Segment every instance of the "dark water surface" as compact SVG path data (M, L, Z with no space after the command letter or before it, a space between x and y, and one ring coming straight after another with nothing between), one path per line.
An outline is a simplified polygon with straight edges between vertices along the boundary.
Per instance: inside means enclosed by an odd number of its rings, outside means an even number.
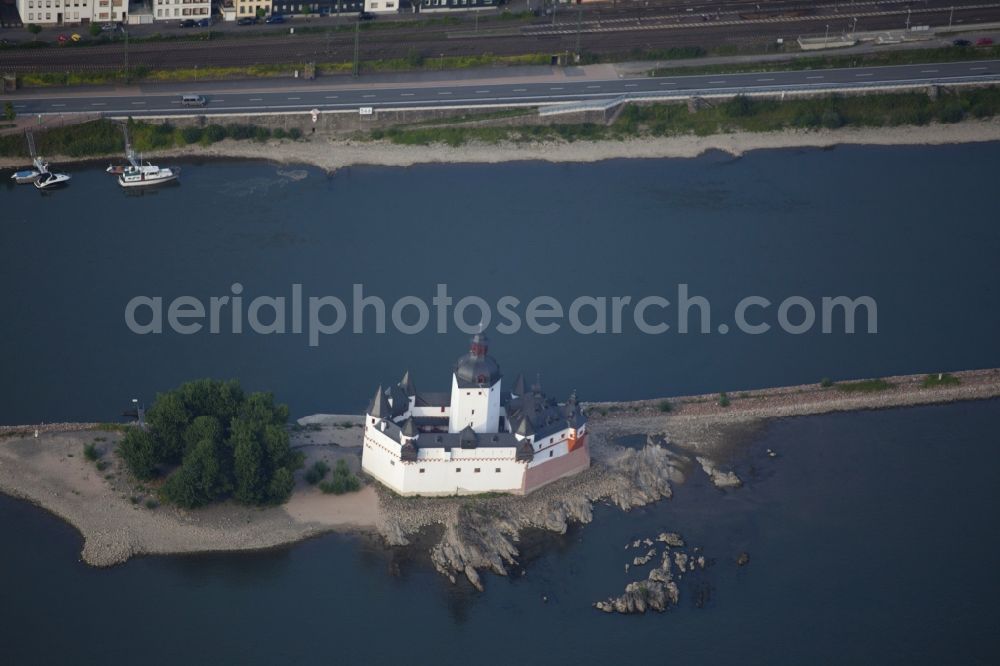
M199 376L237 377L250 389L274 391L297 414L361 410L377 383L396 379L408 367L423 390L447 390L451 363L466 345L466 335L450 327L450 334L336 334L312 349L305 335L208 334L135 336L124 326L124 307L133 296L224 296L239 281L246 297L289 296L292 283L302 283L304 295L335 295L349 301L353 283L390 302L411 293L429 301L438 283L447 283L452 295L484 298L554 296L566 306L577 296L661 295L675 302L678 283L711 300L713 324L733 322L733 306L746 295L762 295L775 303L767 320L774 324L777 303L789 296L872 296L878 302L878 335L804 335L682 334L641 335L629 324L621 335L579 335L565 327L554 335L494 335L494 351L507 375L540 373L548 391L562 397L576 387L582 399L630 399L900 373L1000 366L1000 302L996 269L1000 246L995 184L1000 144L938 147L849 147L828 151L759 151L737 160L717 153L693 160L613 161L583 166L530 163L346 169L330 177L320 171L244 162L184 163L183 184L141 196L127 196L99 169L75 169L70 188L43 196L30 187L0 186L0 314L0 367L3 371L0 423L112 419L133 395L150 402L155 392Z
M487 591L480 595L466 585L453 586L424 565L399 558L400 576L389 575L393 556L358 539L332 535L279 551L255 554L144 558L104 571L77 562L81 540L71 528L27 504L0 497L0 523L5 538L0 553L0 664L273 664L346 663L532 664L689 663L801 664L814 663L947 664L995 663L1000 644L996 599L1000 591L1000 507L995 498L1000 462L995 435L1000 403L995 401L802 418L773 423L760 432L736 463L748 485L734 492L717 491L699 474L677 489L674 499L626 514L603 507L592 523L532 548L524 577L485 577ZM703 573L682 579L682 605L662 615L608 616L590 607L591 602L619 593L629 579L622 567L636 553L623 544L667 529L677 530L716 562ZM744 549L752 555L750 565L739 569L732 560ZM768 447L780 453L775 460L762 454ZM708 604L696 609L694 599L708 597Z

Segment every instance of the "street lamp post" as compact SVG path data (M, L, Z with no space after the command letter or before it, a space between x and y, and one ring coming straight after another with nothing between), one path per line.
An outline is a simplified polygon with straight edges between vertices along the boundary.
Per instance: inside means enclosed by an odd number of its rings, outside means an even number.
M826 24L826 31L824 41L824 47L825 49L828 45L829 29L829 24Z

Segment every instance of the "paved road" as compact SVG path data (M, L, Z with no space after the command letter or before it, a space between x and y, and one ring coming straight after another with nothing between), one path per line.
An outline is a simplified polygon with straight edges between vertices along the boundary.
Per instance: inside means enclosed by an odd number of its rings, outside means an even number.
M967 62L785 72L601 79L587 76L547 76L540 80L443 81L332 85L325 81L271 84L259 81L219 84L201 84L184 91L157 88L114 91L10 95L0 99L12 101L18 114L99 113L112 116L121 115L239 114L306 111L310 109L352 111L365 107L388 109L498 105L535 105L610 99L624 94L697 95L716 93L818 89L895 84L944 84L967 81L1000 81L1000 59ZM181 92L198 92L210 101L204 109L184 108L181 103Z

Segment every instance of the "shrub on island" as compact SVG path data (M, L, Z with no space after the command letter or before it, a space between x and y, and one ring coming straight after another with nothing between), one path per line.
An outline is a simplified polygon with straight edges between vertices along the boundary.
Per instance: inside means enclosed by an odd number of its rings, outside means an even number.
M361 483L357 476L351 472L346 462L342 458L335 465L331 479L318 484L323 493L338 495L359 490L361 486Z
M238 382L204 379L183 384L177 389L160 394L146 415L148 429L131 428L118 447L119 454L135 476L144 480L153 478L164 468L174 468L166 478L160 490L161 500L187 508L192 508L232 497L241 503L254 505L280 503L289 498L293 485L293 471L300 463L300 457L291 451L285 424L288 418L288 406L275 403L271 393L244 393Z

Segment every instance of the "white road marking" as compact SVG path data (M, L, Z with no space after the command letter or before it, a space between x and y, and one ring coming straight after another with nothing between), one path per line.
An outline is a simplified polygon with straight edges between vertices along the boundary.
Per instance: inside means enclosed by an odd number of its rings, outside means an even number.
M362 96L365 98L372 98L376 96L377 95L371 94L366 94Z
M526 92L527 90L528 89L520 88L518 89L513 89L513 92Z
M724 80L717 80L715 81L710 81L707 83L712 84L724 84L727 82Z
M453 93L449 91L440 91L439 90L438 95L452 95Z
M143 101L134 101L130 103L134 105L144 105L147 103Z
M590 85L586 87L589 89L598 89L601 87L598 85Z
M660 82L659 85L664 86L672 86L677 85L676 83L668 82Z
M822 76L808 76L805 78L810 79L821 79L824 77Z
M624 87L637 87L638 85L639 84L632 83L630 84L625 84Z
M330 96L326 96L325 99L337 99L338 97L337 95L334 95Z
M940 70L934 69L930 69L926 70L921 70L921 73L936 73Z
M550 87L550 90L563 90L563 87Z
M476 90L475 93L480 94L485 94L490 92L490 90Z
M298 97L289 97L286 99L291 100L299 100L302 98Z
M95 102L91 104L93 105L91 106L102 106L106 105L106 103L100 102Z
M251 98L248 100L252 102L256 101L257 102L262 101L262 98Z
M772 78L760 78L756 80L759 82L765 82L774 81L774 79Z
M855 77L869 77L874 75L871 73L859 73L855 75L857 76Z
M401 96L413 96L416 94L412 93L401 93Z
M976 67L970 67L970 70L974 71L979 70L985 70L988 68L985 66L980 66Z
M62 103L58 103L60 104L51 104L52 107L65 107L66 105Z

